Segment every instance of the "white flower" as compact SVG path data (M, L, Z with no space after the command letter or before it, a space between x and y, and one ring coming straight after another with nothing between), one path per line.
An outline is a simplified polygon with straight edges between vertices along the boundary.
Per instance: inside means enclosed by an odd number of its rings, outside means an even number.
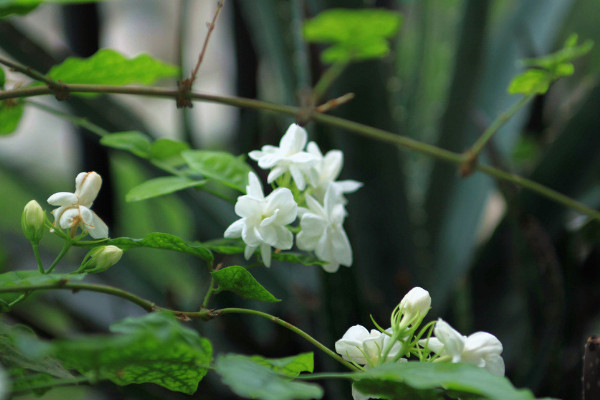
M272 169L267 178L269 184L285 173L289 171L298 189L304 190L306 186L306 181L305 176L312 180L309 175L311 166L317 162L317 158L313 155L303 151L307 140L307 133L303 128L296 124L292 124L284 135L280 141L279 147L268 145L263 146L261 150L256 150L249 153L250 158L256 160L260 168L267 169Z
M55 193L47 199L49 204L60 207L52 211L55 219L54 224L63 229L71 229L72 237L79 226L83 231L87 231L94 239L108 238L108 226L90 209L99 192L102 182L100 175L95 172L82 172L77 175L76 180L76 189L74 193L64 192Z
M290 190L286 188L277 188L265 198L261 184L258 178L254 173L250 172L246 195L238 197L235 207L235 213L242 218L236 221L228 227L224 234L225 238L237 238L241 237L246 244L245 253L245 258L249 259L256 249L260 246L263 261L266 266L270 266L271 256L271 247L286 250L291 248L293 243L293 234L285 227L296 219L297 213L297 205Z
M399 305L399 311L403 313L405 318L410 320L418 315L420 317L424 317L427 313L431 305L431 298L428 291L416 286L408 292L401 301Z
M362 183L352 180L335 181L341 172L343 164L343 153L339 150L331 150L324 156L315 142L309 142L307 148L307 152L315 157L318 161L312 168L312 172L315 176L314 180L316 181L313 186L315 187L313 194L318 199L322 201L327 190L330 185L334 185L341 199L340 201L345 203L345 199L343 199L343 194L354 192L362 187Z
M390 340L390 336L386 334L374 329L370 332L364 327L360 325L355 325L348 329L341 339L335 343L336 352L342 356L346 360L362 365L376 366L388 360L381 360L382 353ZM387 359L392 359L397 356L401 348L400 342L396 342L392 347L388 354ZM391 334L391 328L385 331Z
M301 250L314 251L318 258L329 263L323 267L326 272L337 272L339 265L350 266L353 260L351 247L347 236L344 230L343 225L346 214L343 204L338 202L339 196L334 186L330 185L326 193L323 206L310 195L306 195L307 209L300 208L301 217L300 221L301 231L297 236L297 245Z
M435 336L428 339L424 339L419 342L421 345L425 345L431 350L441 356L446 356L450 358L453 363L462 362L470 363L480 367L484 368L494 375L503 376L505 372L505 368L504 361L500 355L503 351L503 347L500 341L493 335L487 332L477 332L472 334L467 337L454 330L450 325L441 319L439 319L435 326L434 331Z

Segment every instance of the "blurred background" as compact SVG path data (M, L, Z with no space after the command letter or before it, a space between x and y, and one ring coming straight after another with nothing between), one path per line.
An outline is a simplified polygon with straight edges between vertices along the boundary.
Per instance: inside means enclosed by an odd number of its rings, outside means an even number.
M309 332L331 348L352 324L371 326L370 315L385 328L393 308L410 288L419 285L430 291L434 303L429 319L444 318L466 335L480 329L494 333L503 343L508 377L519 387L530 387L537 396L580 399L581 358L586 337L600 331L600 227L561 206L480 173L461 180L455 166L326 127L309 124L307 130L323 149L339 148L346 154L341 178L362 181L365 187L349 197L346 226L354 251L354 265L331 275L318 268L277 263L271 267L252 270L258 280L284 302L277 304L249 304L223 293L214 299L212 307L247 306L273 313ZM600 2L596 0L405 0L227 0L194 86L195 91L260 99L298 106L298 93L315 83L325 67L319 61L320 46L306 46L301 37L302 21L332 7L384 7L402 12L404 21L387 59L350 65L329 92L328 99L353 91L356 99L334 110L333 114L460 152L470 146L495 117L519 100L506 92L511 79L523 69L518 60L555 51L572 32L600 44ZM34 256L20 230L21 208L33 197L49 211L45 199L55 191L72 191L77 172L95 170L104 177L104 186L93 208L111 228L111 236L141 237L152 231L172 233L188 240L217 239L236 217L230 204L195 190L136 203L125 203L125 193L137 184L163 174L130 154L100 147L96 137L55 116L28 106L17 132L0 139L0 267L3 271L35 268ZM70 55L90 56L100 48L113 48L131 57L143 52L183 67L183 77L190 75L216 7L216 0L115 0L102 3L64 6L45 4L27 15L0 19L0 54L44 72ZM598 45L588 55L576 61L576 74L560 81L506 124L486 148L481 161L528 177L598 209L600 205L600 49ZM238 155L278 141L292 119L277 115L196 102L192 109L176 109L173 101L124 96L87 99L74 97L60 103L50 96L34 100L85 118L112 132L139 130L150 135L190 141L197 148L226 149ZM208 284L206 268L195 259L172 253L133 249L115 267L91 280L124 288L161 305L188 310L197 310ZM144 312L121 299L90 293L38 293L2 317L5 322L28 324L43 338L71 337L83 333L106 332L111 322ZM195 321L188 323L212 341L216 351L281 357L315 349L279 326L248 316L227 316L207 323ZM151 385L120 387L107 383L98 386L54 389L43 399L176 399L189 397ZM237 398L212 374L207 375L193 399ZM328 400L350 398L349 384L324 383ZM41 243L42 257L50 263L62 244L48 235ZM74 249L56 270L72 271L85 252ZM341 367L316 351L316 371L335 371ZM6 71L8 87L28 83L27 77ZM231 265L242 261L231 257L218 260Z

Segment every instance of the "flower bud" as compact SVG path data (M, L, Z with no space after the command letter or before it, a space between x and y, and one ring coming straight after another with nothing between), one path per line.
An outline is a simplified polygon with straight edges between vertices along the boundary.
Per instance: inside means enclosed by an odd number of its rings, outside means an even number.
M44 232L44 219L45 215L44 211L41 207L35 200L31 200L24 208L22 215L21 222L23 232L27 239L36 244L41 240Z
M406 294L400 303L399 310L409 320L416 317L417 315L421 318L426 315L431 305L431 299L429 292L419 287L415 287Z
M94 273L102 272L113 266L121 259L123 252L119 247L112 245L105 246L96 247L89 251L77 272Z

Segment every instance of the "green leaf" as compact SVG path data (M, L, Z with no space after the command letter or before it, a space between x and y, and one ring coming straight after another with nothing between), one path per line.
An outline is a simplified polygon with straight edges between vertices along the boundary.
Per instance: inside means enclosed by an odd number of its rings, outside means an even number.
M148 180L130 190L126 195L126 202L133 202L161 196L182 190L192 187L196 187L202 185L207 182L204 180L193 180L185 177L173 176L161 177Z
M218 253L230 255L233 254L239 254L244 253L245 246L244 242L240 239L232 239L222 238L204 242L203 241L203 245L212 251Z
M515 389L506 377L495 376L483 369L469 364L407 362L386 364L361 372L353 374L354 384L357 389L364 393L397 398L411 394L417 399L421 398L428 399L439 392L440 388L461 396L466 395L473 395L491 400L535 400L531 391Z
M3 69L3 68L0 67L0 90L4 90L5 82L5 73Z
M85 276L85 274L42 274L36 270L27 270L25 271L13 271L1 274L0 275L0 288L5 288L26 286L35 285L51 284L59 282L65 282L76 280L82 280ZM20 297L21 293L4 293L0 294L0 312L10 311L9 303Z
M308 266L315 265L324 265L329 264L325 261L320 260L311 254L305 253L307 254L292 252L272 252L272 258L276 260L285 262L292 263L300 264Z
M88 58L69 57L61 64L51 68L47 75L52 79L69 84L125 85L135 83L150 85L162 78L176 76L178 72L178 68L155 59L148 55L142 54L130 60L114 50L103 49Z
M553 72L558 66L566 63L568 64L575 59L583 56L590 52L594 45L593 41L588 40L577 47L577 34L572 34L567 39L563 48L551 54L536 58L523 60L523 64L529 67L533 67L542 68Z
M154 232L147 235L142 239L138 239L123 237L98 241L82 241L73 243L79 247L95 247L99 245L114 245L124 250L128 250L132 248L140 248L142 247L169 250L194 255L210 263L214 260L211 251L200 242L188 242L176 236L165 233Z
M279 375L268 367L260 363L255 362L251 358L237 355L230 354L218 357L215 366L217 372L222 376L223 382L227 385L238 395L247 398L255 398L265 400L321 399L323 395L323 391L318 385L301 382L295 382Z
M148 158L150 155L151 147L152 143L150 137L140 132L133 131L112 133L101 138L100 143L105 146L121 150L129 151L135 155L144 158Z
M314 356L312 352L308 352L289 357L272 359L273 358L265 358L257 355L249 357L253 361L266 366L278 373L288 375L293 377L297 376L302 372L307 372L312 373L314 370Z
M190 169L208 178L213 179L223 184L239 191L245 193L245 188L248 183L248 173L252 171L251 167L242 159L226 152L216 151L194 150L183 151L182 155Z
M138 384L151 382L171 390L191 394L195 393L199 382L205 375L212 358L212 346L208 340L199 336L197 332L182 326L171 313L154 312L139 318L129 318L111 327L115 335L91 336L66 340L58 340L50 343L50 352L63 361L68 366L86 374L92 374L102 379L108 379L119 385Z
M332 9L323 12L305 23L303 33L306 40L312 42L334 44L331 48L325 51L322 56L323 62L332 63L337 61L358 60L383 57L388 54L390 50L388 40L395 35L401 25L401 15L395 12L379 9Z
M530 69L514 78L509 87L508 91L512 94L521 93L527 95L541 94L546 93L553 79L551 73L545 70L539 69Z
M219 289L233 292L238 295L246 299L268 302L277 302L282 300L276 298L259 283L244 267L238 266L230 266L211 273L219 285Z
M0 101L0 135L6 135L14 132L17 128L21 119L24 110L24 106L23 102L19 100L10 99L8 100Z
M4 0L0 2L0 18L2 18L13 15L25 15L37 8L37 7L42 0L29 1L33 4L18 4L22 1L14 0Z
M184 165L185 161L181 155L182 152L189 149L189 145L186 143L169 139L159 139L153 143L150 149L150 158L152 161L156 161L167 164L173 167Z

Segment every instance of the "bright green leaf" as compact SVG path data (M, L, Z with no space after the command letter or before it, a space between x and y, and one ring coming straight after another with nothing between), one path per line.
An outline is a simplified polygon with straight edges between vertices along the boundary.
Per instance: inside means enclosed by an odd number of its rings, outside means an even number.
M534 400L535 398L529 390L519 390L513 387L509 380L504 377L495 376L481 368L468 364L407 362L409 363L389 363L357 373L353 374L354 384L357 389L364 393L401 398L410 393L415 400L421 398L428 399L438 392L440 388L447 390L459 395L473 395L491 400Z
M22 101L18 100L9 99L9 100L0 101L0 135L6 135L14 132L17 128L23 114L24 109L24 105Z
M529 67L543 68L550 71L555 70L558 65L571 62L575 59L583 56L590 52L594 44L592 40L588 40L578 46L576 45L577 41L577 35L571 35L567 40L563 48L551 54L531 59L527 59L523 60L523 64Z
M195 150L183 151L182 155L191 170L200 174L207 178L213 179L239 191L245 193L245 188L248 183L248 173L252 171L251 167L244 161L240 158L226 152L217 151Z
M80 247L94 247L100 245L114 245L124 250L143 247L169 250L194 255L208 262L213 262L213 256L211 251L200 242L187 242L180 238L171 234L154 232L147 235L142 239L135 239L126 237L122 237L97 241L81 241L74 244Z
M323 12L305 23L303 30L304 37L308 42L327 43L334 45L323 53L322 58L324 62L329 63L340 61L352 60L356 61L373 58L379 58L388 54L390 50L388 40L394 36L401 24L401 15L391 11L379 9L332 9Z
M130 60L114 50L103 49L88 58L69 57L61 64L51 68L47 75L52 79L69 84L125 85L135 83L150 85L162 78L176 76L178 71L177 67L164 63L144 53Z
M2 18L13 15L25 15L37 8L41 0L36 0L35 4L25 5L19 5L17 1L13 0L6 1L0 1L0 18Z
M530 69L514 78L509 87L508 91L512 94L521 93L527 95L542 94L547 92L552 81L552 77L549 72L541 69Z
M261 285L244 267L238 266L230 266L211 273L219 285L219 289L233 292L238 295L246 299L268 302L277 302L282 300L276 298Z
M192 187L196 187L202 185L207 181L203 180L193 180L185 177L173 176L161 177L148 180L130 190L126 195L126 202L133 202L161 196L182 190Z
M5 73L3 69L3 68L0 67L0 90L4 90L5 82Z
M181 155L183 151L190 149L187 143L164 138L155 141L150 148L150 158L152 161L156 161L167 164L174 167L186 164Z
M318 385L301 382L295 382L278 374L261 363L257 363L247 356L231 355L218 356L215 366L217 372L222 376L223 382L227 385L238 395L247 398L253 398L267 400L320 399L323 395L323 391Z
M278 373L288 375L294 377L303 372L307 372L312 373L314 370L314 356L312 352L302 353L295 356L274 359L272 358L266 358L259 356L252 356L249 358L253 361L266 366Z
M91 373L102 379L109 379L119 385L154 383L170 390L191 394L195 393L199 382L205 375L212 359L212 346L208 340L199 336L197 332L182 326L172 314L155 312L139 318L129 318L111 327L115 335L93 336L51 342L51 353L64 362L68 367L76 369L83 373Z
M112 133L104 136L100 139L100 143L105 146L128 151L140 157L145 158L149 158L152 143L150 137L140 132L134 131L130 131L126 132Z

